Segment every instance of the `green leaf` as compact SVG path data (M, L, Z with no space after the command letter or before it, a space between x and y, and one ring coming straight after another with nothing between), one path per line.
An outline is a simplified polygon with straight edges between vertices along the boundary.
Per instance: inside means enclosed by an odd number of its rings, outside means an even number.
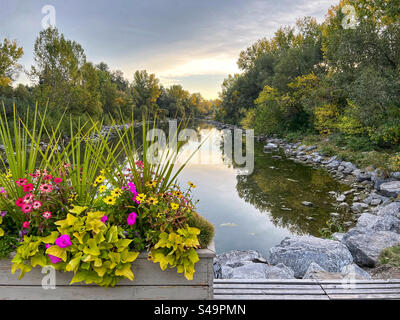
M36 256L31 257L31 263L32 267L36 267L38 265L42 267L46 266L47 264L47 257L45 255L41 254L34 255Z
M106 241L109 243L114 243L118 241L118 230L116 226L112 226L108 231L106 235Z
M132 281L134 280L134 275L131 269L131 265L129 264L124 264L122 268L115 271L115 275L120 276L122 276Z
M42 242L46 244L53 244L56 240L58 238L59 234L57 231L53 231L55 232L52 232L49 236L42 238Z
M71 271L76 272L78 270L82 255L82 253L80 253L68 263L66 267L66 271Z
M88 272L86 271L80 271L76 273L73 277L70 283L70 285L74 283L81 282L85 280L87 276Z
M83 207L74 205L73 209L70 209L69 212L74 213L78 215L79 215L87 209L89 208L87 207Z
M83 251L84 253L89 255L96 256L100 255L100 251L95 240L96 239L89 239L87 242L87 246L85 247Z

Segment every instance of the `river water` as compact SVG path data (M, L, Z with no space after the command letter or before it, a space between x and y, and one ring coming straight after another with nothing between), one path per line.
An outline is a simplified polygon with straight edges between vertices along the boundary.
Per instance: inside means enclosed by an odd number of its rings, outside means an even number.
M184 152L190 153L203 143L198 153L192 158L179 177L179 181L182 186L186 186L188 181L192 181L197 186L194 190L194 198L199 200L197 206L198 212L214 224L216 229L215 244L218 253L236 249L243 250L257 250L268 258L268 250L287 236L310 234L316 236L321 236L320 230L327 226L326 222L330 220L341 226L346 230L352 219L351 215L338 209L334 198L328 191L342 192L350 188L334 180L327 172L296 163L286 158L282 151L275 153L264 153L262 144L256 143L254 152L255 166L252 175L241 175L233 165L224 163L224 152L221 146L223 141L222 131L212 125L200 122L192 126L198 133L198 141L189 141L184 147ZM300 203L304 201L312 202L315 206L307 207ZM283 158L278 159L277 155Z

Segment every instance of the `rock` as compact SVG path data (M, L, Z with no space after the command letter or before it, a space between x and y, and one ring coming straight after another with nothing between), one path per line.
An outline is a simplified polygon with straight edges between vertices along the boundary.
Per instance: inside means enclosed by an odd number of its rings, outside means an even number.
M351 265L344 266L341 271L342 274L349 277L349 278L360 279L371 279L371 275L367 272L355 264L351 264Z
M312 146L308 147L304 150L307 152L309 152L313 150L317 149L317 146Z
M266 279L266 270L268 269L268 265L260 263L248 263L244 265L236 268L232 268L232 273L231 273L229 278L222 278L225 279Z
M400 179L400 172L392 172L390 175L391 177L396 179Z
M376 206L380 204L381 204L382 200L380 199L379 199L375 198L377 199L372 199L370 203L370 205Z
M336 240L341 242L343 238L344 234L345 233L341 233L337 232L333 234L332 235L333 240Z
M276 150L278 147L279 146L273 143L268 143L268 144L264 146L264 151L267 151Z
M250 262L256 261L260 261L265 260L261 255L259 252L252 250L245 251L237 250L232 250L234 251L230 251L222 253L216 256L214 260L214 265L227 266L234 268L238 267Z
M362 213L367 207L368 209L368 205L364 203L356 202L354 202L351 207L351 210L356 213Z
M361 229L369 229L377 222L378 218L378 216L370 214L371 213L363 213L359 218L357 223L356 228Z
M382 231L370 232L362 229L354 228L344 235L342 241L350 251L356 264L360 266L374 267L377 264L379 255L382 250L389 247L400 244L400 235L390 231Z
M274 265L281 263L284 264L293 270L296 278L302 278L305 274L308 268L313 261L329 272L339 272L344 266L353 262L353 259L348 249L341 242L326 239L322 239L311 236L294 236L296 237L286 238L278 245L270 249L270 263Z
M327 165L327 167L334 169L337 169L339 166L341 162L337 160L334 160L330 162Z
M316 263L314 262L312 262L309 266L304 276L303 275L303 279L316 279L316 275L317 273L322 271L323 272L327 272L323 268Z
M275 266L269 266L266 270L266 279L295 279L293 270L281 263Z
M314 204L311 202L305 201L304 200L301 204L308 207L312 207Z
M379 190L382 183L386 182L385 177L383 172L377 169L378 170L374 170L376 171L371 172L371 180L374 184L374 188L377 190Z
M353 164L354 163L348 162L343 161L342 163L341 161L341 166L345 167L344 168L343 172L346 174L350 174L355 170L358 168Z
M278 155L275 155L270 158L277 159L282 159L282 157Z
M345 202L342 203L341 202L338 206L338 208L345 209L347 209L351 206Z
M339 196L336 198L337 203L338 202L344 202L346 200L346 196L343 194Z
M381 184L380 185L380 190L383 195L390 197L398 197L396 196L400 195L400 181L392 181L390 182L385 182Z
M371 180L371 173L369 172L364 172L360 170L356 169L358 170L355 170L351 173L356 177L356 181L359 182L367 181Z
M382 216L387 215L393 215L399 218L400 218L400 202L396 201L391 203L390 204L379 207L378 215Z

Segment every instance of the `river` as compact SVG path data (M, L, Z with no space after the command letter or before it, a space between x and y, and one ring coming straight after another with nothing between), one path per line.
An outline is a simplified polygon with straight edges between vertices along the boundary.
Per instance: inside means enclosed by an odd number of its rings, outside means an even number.
M179 177L179 181L182 186L187 186L188 181L194 182L197 186L194 190L194 198L199 200L197 206L198 212L215 225L216 231L215 241L217 253L233 250L257 250L266 257L270 248L278 243L287 236L310 234L316 236L321 236L320 230L327 226L327 221L335 221L335 225L341 226L345 231L351 225L353 217L349 214L336 208L334 197L328 191L344 192L350 187L333 179L327 172L297 163L287 159L282 151L271 153L263 153L263 144L255 143L254 159L256 163L252 175L241 175L234 166L224 163L224 154L221 145L223 140L222 131L204 121L192 126L198 133L199 141L190 141L183 147L185 152L189 153L197 148L202 141L206 140L198 152L188 164ZM308 201L314 203L312 207L303 206L302 201Z

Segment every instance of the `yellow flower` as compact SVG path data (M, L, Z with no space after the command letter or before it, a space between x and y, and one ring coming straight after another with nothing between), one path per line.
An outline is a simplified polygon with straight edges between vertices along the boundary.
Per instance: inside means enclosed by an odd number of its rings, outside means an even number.
M99 187L99 191L100 193L104 193L107 189L107 187L103 185Z
M119 198L117 197L121 196L122 192L122 190L118 188L115 189L111 191L111 195L116 198Z
M188 184L191 188L196 188L196 185L189 181Z
M142 202L146 199L146 195L144 194L140 194L136 197L136 201Z
M162 218L164 214L161 212L160 211L157 215L157 218Z
M98 176L95 180L95 183L99 184L103 182L104 182L105 178L105 176L103 175Z
M152 197L150 197L147 201L148 204L152 205L156 205L158 202L158 200L156 198Z
M103 177L105 175L105 171L103 168L100 172L100 173Z
M106 204L110 205L114 205L116 203L116 199L114 197L110 196L107 197L103 199L105 200L103 200Z
M178 197L182 197L182 193L179 191L175 191L174 190L173 195Z
M146 186L153 188L156 187L156 181L152 180L148 182L146 182Z
M177 210L179 207L179 205L175 203L171 203L171 207L173 210Z

